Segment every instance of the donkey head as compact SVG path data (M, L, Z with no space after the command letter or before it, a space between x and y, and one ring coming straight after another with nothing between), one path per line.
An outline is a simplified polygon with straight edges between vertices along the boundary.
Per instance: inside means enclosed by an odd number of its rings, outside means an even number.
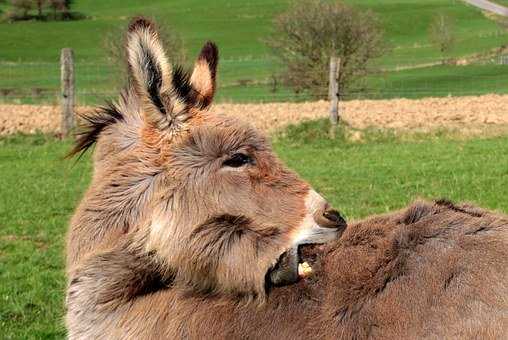
M336 238L345 224L338 214L329 208L327 202L294 173L286 168L274 154L264 136L249 125L225 116L212 115L207 110L214 96L218 53L216 46L211 42L204 44L191 75L169 64L153 23L139 18L132 21L129 27L126 45L131 84L118 103L100 114L109 116L112 123L105 124L96 135L97 143L94 180L102 188L94 194L105 201L100 204L105 207L112 198L116 199L112 206L123 212L123 218L116 217L117 221L135 235L145 251L153 253L160 266L170 272L175 284L195 290L219 293L263 295L266 275L285 251L303 243L321 243ZM77 151L90 144L90 136L79 139ZM95 117L95 123L109 119Z

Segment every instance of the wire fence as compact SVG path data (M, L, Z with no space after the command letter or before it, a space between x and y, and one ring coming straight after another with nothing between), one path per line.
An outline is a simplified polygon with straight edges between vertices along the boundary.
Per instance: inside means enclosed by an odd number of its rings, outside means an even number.
M429 67L424 64L408 64L402 69L385 69L366 78L359 88L341 94L342 100L361 99L409 98L478 95L489 93L508 93L508 67L504 61L508 61L506 57L502 57L467 66L449 66ZM313 95L303 92L297 93L282 84L274 75L278 71L273 60L268 58L246 58L228 59L221 62L221 66L217 98L218 102L289 102L314 100L319 97L326 98L328 89L324 87L322 92ZM15 104L58 104L60 95L60 65L56 63L34 63L0 62L0 103ZM77 105L95 105L116 97L125 82L125 76L120 67L104 63L91 63L79 62L75 64L76 94Z

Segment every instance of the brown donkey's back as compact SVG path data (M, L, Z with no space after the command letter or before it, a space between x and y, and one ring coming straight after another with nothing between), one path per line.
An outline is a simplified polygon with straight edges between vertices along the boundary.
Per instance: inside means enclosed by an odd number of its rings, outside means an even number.
M305 255L317 271L313 280L304 280L294 285L272 289L265 304L260 306L229 297L186 293L175 287L150 290L149 278L156 272L149 259L130 249L118 249L105 253L83 265L73 278L77 282L69 293L71 313L80 314L79 323L71 325L72 338L98 337L142 339L220 339L224 338L279 339L410 339L425 338L448 339L504 339L508 333L508 217L494 214L469 206L459 206L440 201L435 203L417 202L402 211L365 220L348 227L339 241L320 252L309 250Z

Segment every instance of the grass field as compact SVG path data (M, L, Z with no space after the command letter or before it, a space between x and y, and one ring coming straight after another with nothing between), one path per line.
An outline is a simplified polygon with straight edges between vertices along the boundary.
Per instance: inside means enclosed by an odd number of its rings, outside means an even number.
M418 98L431 97L475 95L479 95L491 93L501 94L508 93L508 65L479 65L457 66L442 65L438 66L410 69L392 73L391 72L369 77L367 81L369 85L369 89L366 93L362 95L368 98Z
M221 49L220 83L223 88L219 99L237 101L277 101L291 99L291 93L284 89L272 94L267 83L271 74L279 67L261 40L270 35L272 18L287 7L289 0L274 1L262 0L236 1L220 0L206 3L196 0L186 0L178 2L156 0L143 4L135 0L99 2L88 0L77 0L73 9L88 16L88 19L69 22L38 22L0 23L0 89L25 89L20 95L26 102L26 97L39 89L57 90L59 85L58 65L59 51L62 47L73 47L76 53L77 84L82 102L96 102L98 97L111 96L117 75L107 63L102 41L106 33L125 25L130 16L141 13L162 18L162 24L168 23L183 36L189 56L194 56L204 41L208 39L216 41ZM425 64L435 62L441 58L438 52L428 41L428 26L434 15L439 12L448 13L455 18L457 44L450 56L462 57L490 50L508 43L508 33L499 25L476 9L457 0L347 0L350 4L376 12L381 18L391 52L376 62L380 67L393 70L397 67ZM420 73L391 72L375 78L375 83L385 78L406 81L392 93L392 97L420 80ZM425 70L426 76L436 73L436 80L441 80L442 70L432 67ZM449 68L448 74L460 73L462 68ZM498 81L505 81L505 77L498 76ZM459 94L461 88L451 88ZM238 85L247 81L249 85Z
M290 128L285 135L274 140L274 148L290 167L296 170L350 219L358 218L402 207L417 197L447 197L455 200L475 202L485 207L508 212L508 137L458 141L445 137L414 137L407 139L391 137L387 134L371 133L364 143L350 143L338 138L335 142L323 138L316 128L323 128L323 121ZM64 337L63 314L63 292L65 284L63 268L64 237L68 219L89 182L91 166L89 155L78 161L65 161L61 158L69 148L69 142L42 136L0 138L0 177L2 192L0 199L0 323L2 339L48 339Z
M508 0L493 0L495 1L491 1L500 5L502 5L508 7Z

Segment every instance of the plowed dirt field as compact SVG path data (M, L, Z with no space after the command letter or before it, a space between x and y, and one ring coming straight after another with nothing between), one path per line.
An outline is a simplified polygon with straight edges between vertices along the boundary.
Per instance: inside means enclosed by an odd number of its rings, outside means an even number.
M484 134L493 131L508 130L508 95L484 95L486 96L464 97L430 98L418 100L399 99L393 100L356 100L341 103L340 109L342 118L352 127L356 129L363 129L371 127L385 129L427 131L442 129L453 129L469 134ZM233 115L249 121L259 128L271 133L289 124L328 116L329 103L325 101L316 102L296 103L240 104L218 104L212 107L212 111ZM45 133L58 133L60 124L59 107L53 106L9 105L0 105L0 134L10 134L18 132L27 133L34 133L38 131ZM76 111L81 112L94 109L90 107L78 107Z

